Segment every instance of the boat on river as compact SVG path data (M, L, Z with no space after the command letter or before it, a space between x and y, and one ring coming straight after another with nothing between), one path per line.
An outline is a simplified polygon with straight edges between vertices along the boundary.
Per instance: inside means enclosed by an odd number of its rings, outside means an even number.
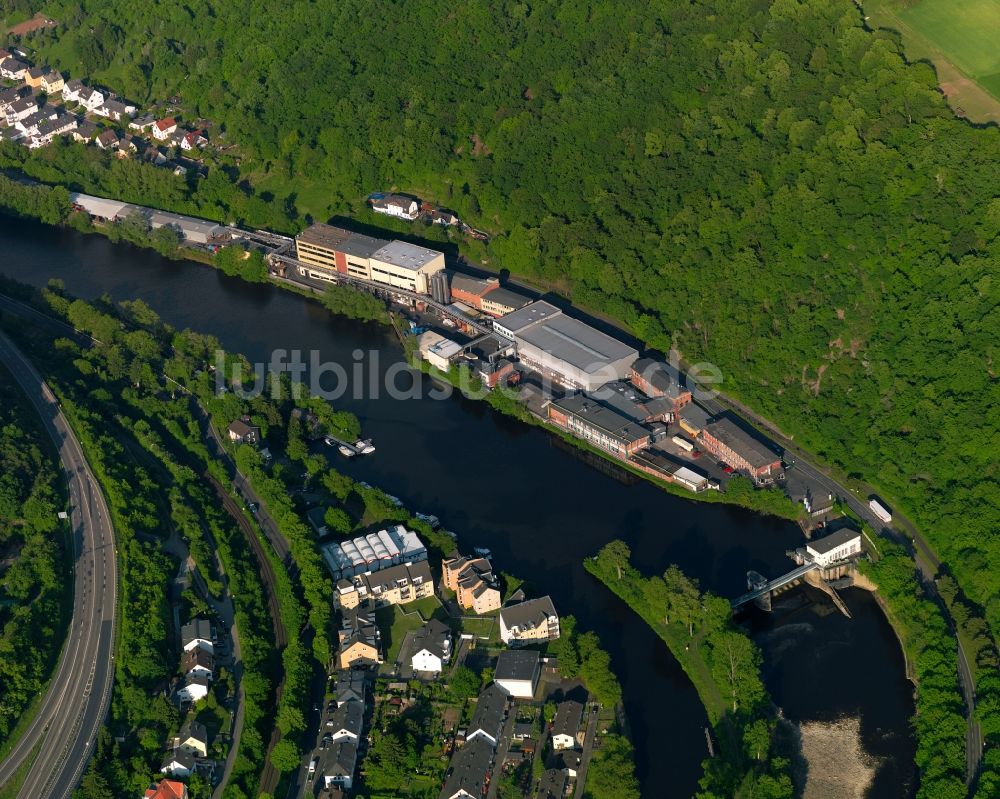
M346 445L343 444L338 447L339 452L344 456L349 458L357 454L354 449Z
M366 439L364 440L360 440L355 443L355 448L359 454L365 454L365 455L374 453L375 449L371 439Z

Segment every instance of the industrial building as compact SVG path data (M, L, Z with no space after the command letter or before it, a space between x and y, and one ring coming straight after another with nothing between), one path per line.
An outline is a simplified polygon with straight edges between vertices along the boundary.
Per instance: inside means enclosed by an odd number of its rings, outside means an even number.
M421 294L429 294L429 276L444 269L444 253L397 240L390 242L372 254L369 260L370 268L370 280Z
M120 221L137 212L144 218L151 229L169 227L177 231L187 244L206 245L213 241L222 240L228 237L227 228L214 222L170 213L132 204L79 193L71 193L70 198L72 205L85 211L93 218L109 222Z
M651 432L633 420L579 392L551 402L547 405L548 418L577 437L624 460L651 444Z
M387 529L346 541L329 543L321 548L322 555L329 571L335 580L352 577L403 563L414 563L427 560L427 549L416 533L408 530L401 525L396 525Z
M861 534L856 530L845 527L827 536L809 541L806 545L806 552L813 562L817 563L820 567L826 567L834 563L856 557L862 553Z
M441 371L447 372L454 361L462 351L462 347L457 343L433 331L428 331L418 336L418 350L422 358Z
M535 301L494 321L494 328L499 334L514 341L520 360L543 375L563 385L592 391L611 381L625 379L632 364L638 356L637 350L579 321L563 314L561 310L544 301Z
M758 484L770 483L781 474L781 457L766 443L739 426L734 420L725 415L706 425L699 434L698 440L706 450L736 470L746 473Z
M482 311L494 317L501 317L527 306L533 301L529 298L503 287L495 287L482 296L480 306Z
M309 277L329 280L340 274L425 294L430 292L429 276L444 270L444 254L439 252L398 240L390 241L352 232L339 227L318 223L308 228L296 237L296 255L299 261L316 269L306 270Z
M640 358L633 363L629 371L629 379L634 386L649 398L663 398L670 401L674 417L686 406L692 402L692 393L681 384L681 376L679 370L665 363L649 358Z
M373 254L389 243L389 241L355 233L346 229L317 222L295 237L297 259L318 269L307 272L310 277L329 280L336 273L348 275L363 279L371 279L370 259Z

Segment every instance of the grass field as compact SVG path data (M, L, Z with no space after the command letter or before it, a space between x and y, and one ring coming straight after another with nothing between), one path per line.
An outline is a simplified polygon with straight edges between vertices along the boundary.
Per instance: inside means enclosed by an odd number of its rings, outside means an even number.
M918 0L911 2L896 0L864 0L863 5L869 26L897 30L902 36L906 56L910 61L929 60L935 65L940 85L956 112L975 122L1000 122L1000 48L996 45L1000 37L1000 0Z

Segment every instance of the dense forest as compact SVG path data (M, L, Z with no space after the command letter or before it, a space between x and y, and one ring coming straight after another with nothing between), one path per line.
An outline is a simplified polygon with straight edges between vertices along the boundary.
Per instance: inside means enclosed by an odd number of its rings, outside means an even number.
M696 799L790 799L797 794L792 779L792 761L797 755L797 745L787 723L782 725L760 675L761 653L749 636L734 624L729 600L701 591L698 584L672 564L662 576L644 576L630 563L631 551L625 543L616 539L605 545L595 557L585 560L585 569L625 602L663 639L694 685L712 723L718 754L703 761L704 772Z
M711 358L725 370L727 387L830 461L876 482L931 535L971 600L985 608L994 631L1000 630L1000 575L988 566L1000 557L1000 491L996 471L998 285L990 272L1000 246L998 131L976 129L950 115L927 65L905 65L895 36L866 30L859 8L849 0L715 0L700 3L460 2L445 9L425 4L274 4L265 0L239 5L211 0L197 7L118 0L34 4L5 2L7 10L42 7L61 24L34 35L28 43L59 69L109 85L140 101L176 100L190 118L208 117L240 155L196 185L124 162L108 167L118 185L172 206L288 224L358 210L366 192L394 185L442 202L497 234L487 254L494 265L559 288L578 302L616 316L655 347L678 346L690 359ZM73 181L74 164L99 183L104 156L77 147L31 154L32 172Z
M57 459L37 412L24 396L10 372L0 366L0 751L5 751L17 736L18 722L46 682L60 650L70 612L71 599L66 590L69 565L68 524L57 520L57 512L64 509L65 495Z

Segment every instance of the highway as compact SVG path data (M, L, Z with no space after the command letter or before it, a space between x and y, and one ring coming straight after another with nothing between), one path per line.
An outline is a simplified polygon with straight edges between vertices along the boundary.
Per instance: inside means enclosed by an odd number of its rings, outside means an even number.
M15 345L0 332L0 356L39 413L57 449L68 480L75 567L73 615L55 675L31 725L0 766L0 785L7 781L37 746L38 752L18 794L18 799L66 799L75 787L92 752L96 734L109 708L114 669L115 622L118 579L114 533L105 499L75 437L50 389Z

